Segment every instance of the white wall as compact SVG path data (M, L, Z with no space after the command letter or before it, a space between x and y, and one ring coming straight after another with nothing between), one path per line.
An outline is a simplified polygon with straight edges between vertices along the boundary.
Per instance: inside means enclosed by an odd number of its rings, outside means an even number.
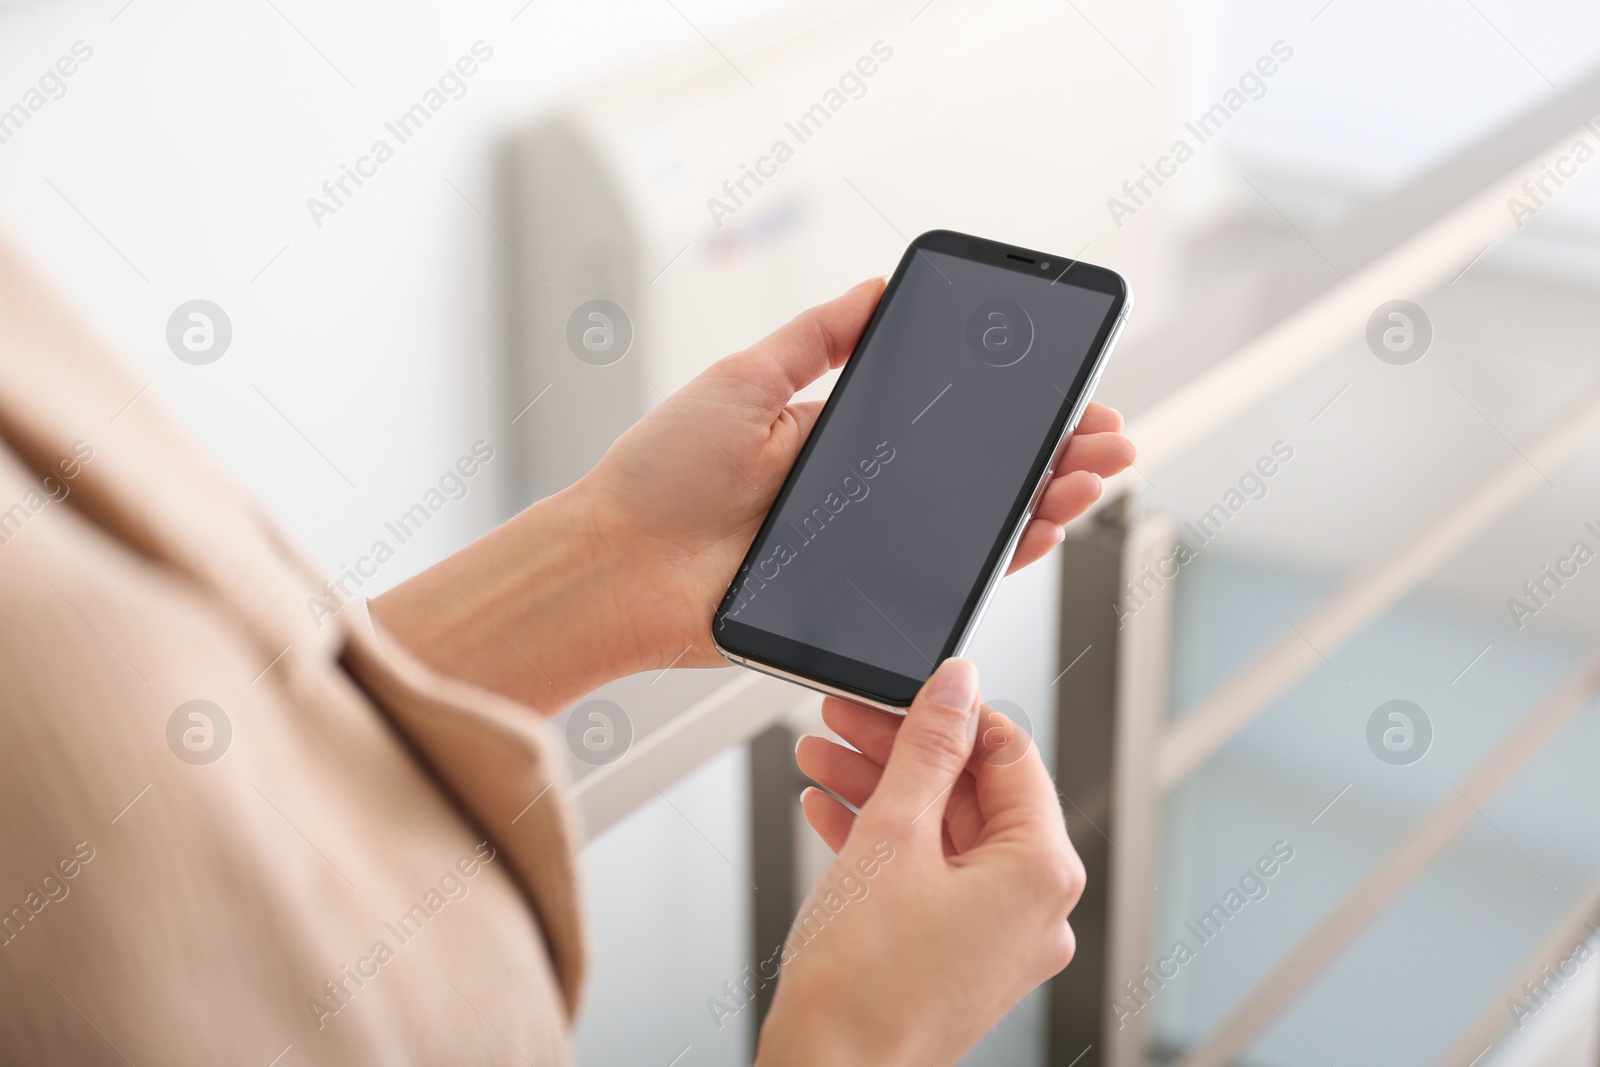
M152 385L151 392L330 565L354 557L476 440L507 443L501 327L498 148L511 127L573 89L661 48L705 43L673 6L643 0L595 5L495 3L314 5L290 0L232 5L162 0L79 1L0 10L0 108L20 100L46 69L81 39L94 54L0 149L0 228L27 251ZM366 152L387 121L405 110L479 39L494 51L466 88L337 212L316 225L305 201ZM460 502L442 511L375 581L388 586L477 535L521 504L504 451ZM232 349L206 368L182 364L165 348L165 321L178 304L198 296L217 302L233 321ZM679 5L707 35L780 4L698 0Z

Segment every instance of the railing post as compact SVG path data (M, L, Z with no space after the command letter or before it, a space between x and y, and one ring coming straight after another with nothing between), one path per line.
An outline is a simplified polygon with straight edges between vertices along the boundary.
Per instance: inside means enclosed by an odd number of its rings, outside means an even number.
M1072 919L1078 947L1075 961L1050 984L1049 1063L1059 1067L1143 1067L1148 1016L1127 994L1125 983L1142 981L1153 920L1161 801L1155 786L1155 755L1166 715L1173 584L1173 529L1164 516L1139 514L1134 498L1124 495L1063 543L1063 575L1054 773L1072 838L1087 870L1087 886Z
M793 724L782 719L753 738L749 744L750 849L753 890L751 894L751 969L756 976L765 977L764 965L784 943L800 904L798 797L810 781L798 770L793 753L800 734ZM767 982L756 986L756 1015L750 1033L752 1060L759 1031L776 991L776 982Z

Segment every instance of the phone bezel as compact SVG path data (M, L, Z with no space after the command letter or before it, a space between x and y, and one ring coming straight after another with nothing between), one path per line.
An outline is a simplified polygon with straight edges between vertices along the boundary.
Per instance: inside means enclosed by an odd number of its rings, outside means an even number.
M1113 301L1091 344L1092 355L1083 361L1033 462L1023 488L1008 511L1006 521L936 663L965 650L1016 548L1023 529L1072 433L1132 305L1130 289L1122 276L1104 267L948 230L934 230L920 235L908 246L777 496L712 618L712 631L715 648L729 661L828 693L889 710L904 710L926 680L900 674L726 618L726 613L737 601L736 590L752 565L755 547L764 541L793 488L797 471L802 469L859 362L857 356L870 342L914 257L926 249L1038 277L1043 262L1062 263L1062 269L1049 273L1053 284L1068 284L1113 296Z

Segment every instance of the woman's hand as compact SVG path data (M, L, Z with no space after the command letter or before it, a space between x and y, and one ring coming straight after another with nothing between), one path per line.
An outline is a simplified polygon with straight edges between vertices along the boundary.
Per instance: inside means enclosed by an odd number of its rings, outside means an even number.
M1076 946L1067 918L1084 887L1084 869L1071 844L1052 783L1027 735L985 706L980 728L977 671L967 660L947 660L927 683L904 718L831 698L824 705L824 718L855 750L815 737L804 738L797 754L802 769L855 808L813 788L803 796L804 814L839 856L805 901L785 947L779 988L761 1038L757 1065L844 1063L951 1065L1027 993L1068 964Z
M823 305L808 310L758 344L717 362L664 401L618 439L594 469L571 488L539 502L469 547L373 601L374 618L432 667L552 713L615 677L655 668L722 666L711 637L711 618L822 407L820 401L794 402L794 394L848 359L882 293L885 282L876 278ZM1012 570L1035 561L1061 541L1063 524L1082 514L1102 493L1101 479L1127 467L1135 454L1116 411L1091 402L1014 556Z
M630 562L628 578L612 614L628 629L645 667L723 665L712 643L710 620L822 408L821 401L793 402L793 394L847 361L883 291L883 279L873 279L830 302L807 311L757 345L719 361L662 403L621 436L586 479L611 553ZM1039 559L1063 539L1062 525L1083 513L1101 495L1101 478L1123 470L1133 458L1133 445L1119 433L1123 420L1114 410L1091 403L1062 465L1014 554L1013 570Z

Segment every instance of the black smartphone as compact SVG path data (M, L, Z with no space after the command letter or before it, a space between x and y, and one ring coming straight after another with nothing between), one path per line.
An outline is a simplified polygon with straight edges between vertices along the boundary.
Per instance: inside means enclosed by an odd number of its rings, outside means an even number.
M905 708L941 661L964 650L1088 401L1132 304L1128 287L1118 273L1085 263L946 230L918 236L907 249L713 619L713 637L722 654L735 663L889 710Z

